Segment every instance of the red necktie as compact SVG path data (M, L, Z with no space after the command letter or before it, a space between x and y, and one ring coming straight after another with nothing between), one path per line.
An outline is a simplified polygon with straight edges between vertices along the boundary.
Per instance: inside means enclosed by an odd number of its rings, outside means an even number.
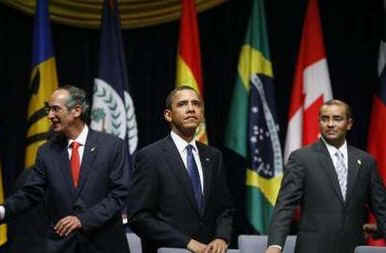
M72 142L71 147L72 147L71 160L70 162L71 168L72 177L74 186L77 187L78 185L79 176L80 164L80 159L79 155L78 148L80 145L80 144L76 142Z

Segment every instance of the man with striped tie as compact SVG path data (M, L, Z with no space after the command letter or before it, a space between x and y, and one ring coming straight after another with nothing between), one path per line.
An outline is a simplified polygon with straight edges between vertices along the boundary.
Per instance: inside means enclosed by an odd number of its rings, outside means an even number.
M279 253L283 247L296 206L300 205L302 214L299 223L295 253L302 253L311 252L318 253L353 253L356 246L365 244L363 226L367 220L368 206L374 211L383 237L386 231L386 192L377 170L376 162L372 156L365 152L347 144L346 135L353 125L350 107L344 102L339 100L329 100L321 106L319 113L319 123L321 135L320 140L310 145L295 151L291 154L287 165L278 198L274 210L268 238L268 248L266 253Z

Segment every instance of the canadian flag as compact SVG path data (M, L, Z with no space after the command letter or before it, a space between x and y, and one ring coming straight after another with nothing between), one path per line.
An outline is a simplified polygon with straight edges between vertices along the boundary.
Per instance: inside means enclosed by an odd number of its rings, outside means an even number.
M303 146L311 143L317 140L320 134L318 120L319 107L326 101L332 98L332 94L328 69L325 50L323 43L323 37L317 0L309 0L304 22L302 35L296 68L289 112L289 121L287 131L284 154L284 158L286 163L291 152Z

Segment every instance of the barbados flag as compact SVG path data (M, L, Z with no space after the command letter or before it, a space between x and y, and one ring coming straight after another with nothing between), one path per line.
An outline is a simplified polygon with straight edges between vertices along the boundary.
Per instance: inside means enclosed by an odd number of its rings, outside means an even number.
M48 8L48 0L37 0L36 10L34 23L33 46L32 71L29 89L31 95L28 108L27 120L28 118L27 142L25 160L25 167L30 168L34 166L36 156L38 148L46 141L47 135L50 127L50 123L46 116L45 107L45 103L53 92L58 86L58 82L56 68L56 64L53 47Z
M264 0L254 0L252 14L250 19L245 41L240 54L238 69L238 75L234 90L226 132L225 141L226 146L236 152L247 160L246 185L247 190L246 207L248 220L255 230L262 234L266 233L270 222L272 210L278 194L283 172L282 156L277 125L274 97L273 74L270 58L266 27L264 4Z

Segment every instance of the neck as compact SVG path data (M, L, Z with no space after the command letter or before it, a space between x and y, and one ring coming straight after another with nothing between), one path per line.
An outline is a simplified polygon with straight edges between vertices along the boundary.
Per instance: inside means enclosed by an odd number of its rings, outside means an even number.
M80 134L82 131L85 125L84 122L80 122L78 123L74 123L68 130L64 132L64 135L69 139L75 140Z
M325 141L329 144L333 146L338 149L343 145L345 141L344 139L342 140L328 140L324 138Z
M195 128L194 130L192 129L190 129L182 131L177 130L179 129L173 128L172 131L183 139L187 142L189 143L190 142L193 140L195 132Z

